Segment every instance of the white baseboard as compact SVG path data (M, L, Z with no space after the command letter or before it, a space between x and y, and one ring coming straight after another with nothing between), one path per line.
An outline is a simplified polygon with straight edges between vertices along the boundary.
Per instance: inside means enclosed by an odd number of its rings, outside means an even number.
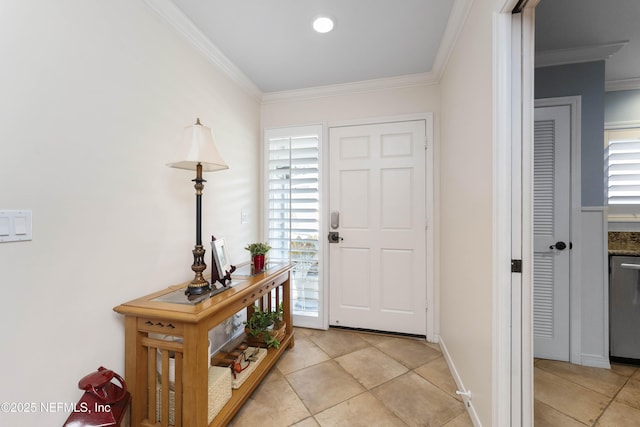
M581 365L592 367L610 369L610 362L608 358L599 355L581 354Z
M468 391L464 385L460 376L451 358L444 341L441 336L435 336L438 342L445 360L459 391L464 392ZM475 427L480 427L482 426L477 413L473 404L473 394L471 394L471 398L469 398L462 396L465 406L472 422Z

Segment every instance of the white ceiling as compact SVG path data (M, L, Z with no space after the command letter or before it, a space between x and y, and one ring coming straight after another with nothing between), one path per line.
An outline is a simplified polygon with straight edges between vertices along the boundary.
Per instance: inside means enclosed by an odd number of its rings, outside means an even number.
M260 94L405 76L428 76L436 81L471 0L174 0L145 0L206 54L213 50L216 62L229 72L239 74ZM640 0L541 0L536 10L536 64L567 63L606 58L606 81L640 81ZM327 34L317 34L311 28L312 19L321 14L328 14L337 21L334 30Z
M241 0L171 0L206 37L263 92L274 92L431 72L455 0ZM312 19L321 14L328 14L336 20L334 30L327 34L314 33Z

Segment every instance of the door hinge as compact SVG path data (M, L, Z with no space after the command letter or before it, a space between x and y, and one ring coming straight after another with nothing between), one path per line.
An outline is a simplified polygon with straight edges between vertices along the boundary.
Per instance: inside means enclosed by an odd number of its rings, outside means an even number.
M516 259L512 259L511 262L511 272L514 273L522 273L522 260Z

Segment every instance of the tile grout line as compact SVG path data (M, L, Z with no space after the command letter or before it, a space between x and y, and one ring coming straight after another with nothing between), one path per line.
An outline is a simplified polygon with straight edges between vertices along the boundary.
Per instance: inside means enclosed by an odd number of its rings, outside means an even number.
M354 398L362 395L368 392L378 402L397 418L402 424L409 425L391 408L387 407L372 391L397 378L399 376L390 379L369 389L360 381L343 367L336 359L363 349L357 349L353 351L333 357L329 356L323 348L310 337L305 337L327 355L330 359L309 366L313 366L333 360L340 369L357 383L363 387L363 391L349 398L324 409L318 413L318 414L344 403ZM410 368L390 354L388 354L377 345L362 338L366 343L368 348L376 349L384 354L407 369L407 371L400 375L405 375L408 373L412 373L423 379L446 395L457 401L459 401L448 392L440 387L436 384L418 374L415 370L416 368ZM287 376L280 371L292 390L303 404L316 423L320 424L316 418L316 416L305 403L288 379ZM461 414L457 415L446 421L449 422ZM425 363L425 365L437 359L437 358ZM298 371L309 367L308 366L298 370ZM309 418L308 417L297 422L299 422ZM439 357L443 357L441 353Z
M615 394L597 418L592 425L592 427L597 425L598 422L607 410L615 400L632 378L636 371L634 371L634 373L628 376L625 382ZM620 403L623 404L624 406L624 403Z
M601 393L590 388L575 382L558 374L542 368L538 366L537 368L552 376L568 382L574 385L590 392L596 393L608 399L610 397ZM566 413L565 411L549 404L541 401L543 403L554 409L570 419L574 420L579 423L584 425L588 425L571 415ZM593 427L597 421L602 415L606 409L610 405L607 405L600 413L594 422L594 423L589 426ZM534 390L534 401L536 400Z
M318 414L345 402L357 396L359 396L369 391L367 388L341 366L335 359L353 352L346 353L342 355L334 357L329 356L324 349L309 337L306 338L327 355L329 359L305 367L292 372L298 372L304 369L324 363L332 361L350 377L355 381L362 386L364 390L348 399L344 400L322 410ZM315 417L317 414L314 414L304 401L290 382L286 374L279 371L289 386L307 410L316 423L320 424ZM309 418L307 417L297 422L299 422ZM369 343L367 342L367 345L374 347Z
M310 416L296 422L293 425L305 420L311 418L319 425L321 425L319 421L316 419L316 415L335 407L363 394L369 393L373 396L375 400L396 416L399 421L408 426L396 413L386 406L383 402L370 392L374 389L368 389L350 373L343 368L332 356L329 359L309 366L314 366L331 361L335 362L338 367L343 370L346 374L363 387L363 391L347 399L330 406L314 414L304 401L290 382L286 375L280 371L280 373L284 378L288 385L308 411ZM336 356L339 357L352 353L352 352ZM373 345L367 342L368 346L375 347ZM373 387L376 388L383 384ZM306 367L299 370L309 368ZM322 348L318 346L323 352Z
M465 403L460 399L459 399L448 391L444 389L437 384L419 374L416 370L443 357L442 352L439 348L435 349L427 346L433 350L437 351L440 355L432 359L417 367L413 368L409 367L392 355L386 352L377 345L369 342L365 340L369 346L381 352L385 355L401 365L407 369L406 372L377 385L370 390L372 390L390 382L400 376L410 372L416 375L426 381L433 386L444 393L446 395L460 402ZM447 374L451 376L452 374L447 366ZM352 376L355 380L366 388L358 379ZM403 338L413 339L409 337L400 337ZM376 335L374 332L369 334ZM383 334L381 336L389 336ZM345 370L350 376L350 373ZM397 337L391 336L393 338ZM340 357L345 355L341 355Z
M605 407L601 410L599 414L591 425L591 427L596 426L598 422L603 415L630 380L637 370L636 368L630 375L622 375L613 371L611 372L623 378L626 378L624 382L610 399ZM539 369L551 375L569 382L577 386L589 391L597 393L609 399L610 398L606 395L583 385L563 376L559 375L556 373L543 368L544 367L536 366ZM559 409L552 406L551 407L557 410L566 416L579 422L582 423L581 421Z
M552 371L539 367L537 368L549 374L566 381L572 384L588 391L596 393L607 398L610 398L607 395L597 390L595 390L589 387L579 383L571 379ZM614 374L626 379L624 385L629 380L631 376L627 377L623 375L617 374L619 373L614 373ZM581 366L583 365L578 365Z
M283 376L287 384L305 408L309 415L293 423L293 425L312 418L319 426L320 424L316 416L321 413L344 403L363 394L368 393L383 407L396 417L396 419L404 425L408 425L393 409L389 407L380 399L372 393L372 391L399 377L400 375L385 381L369 389L352 374L345 369L337 360L339 358L363 349L361 348L333 357L328 354L321 345L314 340L312 335L306 335L300 337L316 347L326 355L328 359L302 367L293 371L286 373L277 368L278 373ZM319 365L327 362L332 362L343 371L346 375L363 388L361 392L342 401L328 407L314 414L291 383L288 377L289 375L311 367ZM401 375L405 375L411 373L422 379L450 398L457 401L456 397L451 394L433 382L417 373L416 369L433 362L442 356L442 352L435 349L441 355L415 368L411 368L391 354L386 353L377 343L369 341L360 337L366 344L366 348L376 349L389 358L404 367L407 370ZM461 414L457 414L442 425L444 425L459 416ZM451 375L449 369L446 374Z

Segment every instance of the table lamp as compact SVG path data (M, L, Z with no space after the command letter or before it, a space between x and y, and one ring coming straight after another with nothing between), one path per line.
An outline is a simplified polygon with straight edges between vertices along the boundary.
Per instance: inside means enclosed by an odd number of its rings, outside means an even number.
M204 261L205 250L202 244L201 230L202 214L201 199L205 181L201 173L228 169L228 165L224 161L217 150L212 133L210 128L201 124L199 117L195 124L185 127L182 139L174 157L175 160L166 165L176 168L196 171L196 177L193 181L196 192L196 243L193 252L194 261L191 268L195 275L184 293L196 295L212 290L210 284L203 276L206 265Z

